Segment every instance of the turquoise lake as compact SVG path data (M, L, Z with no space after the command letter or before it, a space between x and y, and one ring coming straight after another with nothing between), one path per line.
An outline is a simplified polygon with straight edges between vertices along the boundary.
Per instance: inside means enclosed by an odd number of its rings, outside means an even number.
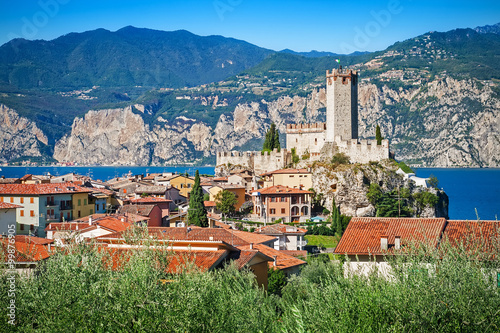
M439 187L444 189L448 195L450 200L449 213L450 219L462 219L473 220L477 219L477 214L481 220L496 220L500 215L500 169L436 168L420 168L415 170L418 177L436 176L439 181ZM214 166L196 167L183 166L169 167L132 167L128 166L112 167L79 167L1 167L0 175L7 177L21 177L27 174L44 174L61 175L72 172L88 176L105 181L118 176L122 176L128 173L137 174L168 172L186 173L193 175L198 168L200 174L214 174Z

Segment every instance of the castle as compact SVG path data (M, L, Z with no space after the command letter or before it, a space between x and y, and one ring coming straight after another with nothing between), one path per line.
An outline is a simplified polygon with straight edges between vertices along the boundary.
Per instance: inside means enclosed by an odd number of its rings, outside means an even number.
M346 154L352 163L367 163L371 161L378 161L389 158L389 140L382 140L381 146L374 140L358 140L358 72L352 70L340 68L326 71L326 100L327 104L326 117L326 123L300 124L288 124L286 131L286 148L279 151L267 152L263 154L259 151L253 152L217 152L217 167L235 165L251 169L257 174L268 172L284 168L292 163L292 153L290 149L294 148L298 156L308 156L309 161L322 160L329 160L336 153L340 152Z

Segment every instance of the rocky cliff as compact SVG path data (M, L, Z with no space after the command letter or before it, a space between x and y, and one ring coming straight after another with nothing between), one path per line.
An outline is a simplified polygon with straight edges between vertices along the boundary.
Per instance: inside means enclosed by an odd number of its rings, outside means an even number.
M18 113L2 104L0 104L0 162L4 163L25 156L34 157L38 157L42 156L42 151L48 143L48 140L45 134L38 128L34 122L30 121L26 118L18 116Z
M318 193L322 193L325 207L331 211L334 198L342 214L350 216L376 216L376 207L368 200L367 195L370 183L379 184L383 192L399 191L413 213L414 217L448 217L448 198L444 191L435 189L416 186L414 182L396 173L398 166L393 161L387 160L379 163L340 165L333 165L329 163L313 163L312 170L313 189ZM422 204L417 201L418 193L429 192L437 196L438 200L436 205Z

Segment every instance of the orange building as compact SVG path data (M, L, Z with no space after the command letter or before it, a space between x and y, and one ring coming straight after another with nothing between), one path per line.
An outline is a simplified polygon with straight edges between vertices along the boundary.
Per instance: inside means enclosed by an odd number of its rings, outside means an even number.
M252 197L254 208L253 212L256 218L263 222L273 222L281 218L283 222L304 222L311 217L311 198L312 192L288 187L286 186L279 185L257 190L252 192Z

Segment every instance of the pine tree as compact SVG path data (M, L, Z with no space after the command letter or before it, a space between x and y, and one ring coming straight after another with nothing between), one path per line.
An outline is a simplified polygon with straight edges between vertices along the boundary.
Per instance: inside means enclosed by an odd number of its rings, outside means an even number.
M273 143L273 150L276 149L277 149L278 153L280 150L280 145L279 136L279 132L276 128L274 132ZM271 124L274 125L274 124L275 123Z
M270 128L266 133L265 140L263 146L262 151L272 151L276 148L279 152L280 150L279 136L279 132L276 128L276 124L272 123Z
M377 145L381 145L382 144L382 140L384 139L381 134L380 126L377 123L376 130L376 137Z
M200 179L199 172L200 171L196 170L195 178L195 182L193 187L190 193L189 207L188 212L188 220L190 224L194 224L201 227L208 227L208 222L207 213L204 204L204 199L203 192L202 188L200 184Z

